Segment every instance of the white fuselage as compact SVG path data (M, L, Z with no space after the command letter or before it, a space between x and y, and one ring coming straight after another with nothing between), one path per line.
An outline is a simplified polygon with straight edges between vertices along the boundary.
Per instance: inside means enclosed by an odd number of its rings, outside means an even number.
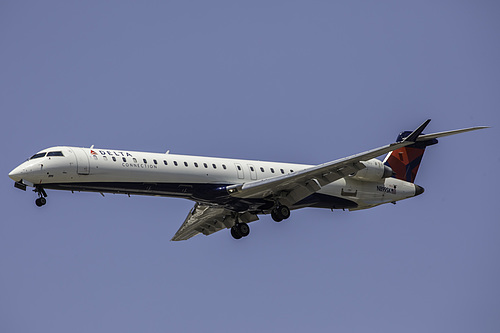
M266 212L268 206L261 201L244 200L243 204L228 196L226 186L275 177L309 168L311 165L209 157L141 152L91 148L65 147L52 147L42 151L13 170L9 176L17 182L22 182L29 186L76 191L91 191L105 193L116 193L176 197L181 197L209 204L222 204L230 206L234 209L250 210ZM354 176L347 176L324 186L310 197L298 202L290 208L315 207L337 209L362 209L415 196L416 188L414 184L391 177L368 181ZM372 163L382 163L374 158Z
M15 181L14 186L24 191L30 185L38 196L34 203L40 208L47 203L46 189L141 195L185 198L196 202L184 221L173 237L173 241L187 240L198 234L210 235L223 229L230 229L231 236L236 239L247 237L250 231L248 223L257 221L260 214L270 214L273 221L280 222L290 217L290 210L306 207L357 210L369 208L386 203L394 202L422 194L425 189L413 183L426 147L436 144L437 138L486 128L481 126L428 134L421 134L431 120L428 119L413 131L400 132L395 142L356 154L317 165L312 165L181 155L105 149L60 146L46 149L34 155L9 173L9 177ZM375 158L387 154L383 162Z

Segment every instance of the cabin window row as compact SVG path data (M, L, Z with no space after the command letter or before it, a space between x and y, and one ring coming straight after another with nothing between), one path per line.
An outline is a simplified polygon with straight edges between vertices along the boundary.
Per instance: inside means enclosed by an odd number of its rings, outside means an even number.
M198 168L201 165L196 162L193 162L194 167ZM211 165L213 169L217 169L217 165L213 162ZM206 163L202 163L203 167L205 168L209 168L209 165ZM270 172L274 174L276 172L274 168L269 168ZM132 158L132 162L134 163L138 163L138 160L136 158ZM144 164L148 164L148 160L144 158L142 161ZM285 174L285 170L281 168L279 170L281 174ZM179 163L177 161L173 161L174 166L179 166ZM126 157L122 157L122 161L126 163L127 162L127 158ZM155 159L153 159L153 162L156 166L159 162ZM163 160L163 163L166 167L169 163L165 160ZM183 163L185 167L189 166L188 162L184 161ZM253 173L256 169L252 166L250 166L250 169ZM262 167L260 167L260 170L263 174L266 170ZM111 157L114 162L118 161L116 160L118 159L114 156ZM103 156L103 158L106 162L108 160L108 156ZM225 171L227 168L225 164L222 164L222 167ZM242 169L240 165L237 165L237 168L240 172ZM95 155L92 157L96 160L99 158ZM290 170L290 172L295 172L292 170Z
M269 169L272 174L276 173L274 168L271 168ZM281 173L281 174L285 174L285 170L281 168L279 169ZM264 167L260 167L260 170L263 174L265 171ZM253 173L255 170L253 166L250 166L250 169ZM238 166L238 170L241 170L240 166L239 168ZM290 170L291 174L293 171L294 170Z
M205 168L209 168L209 165L206 163L202 163L203 167ZM213 169L217 169L217 165L215 163L211 164L211 165ZM147 164L149 160L145 159L142 159L142 163ZM138 161L136 158L132 158L132 162L134 163L138 163ZM201 166L196 162L192 164L197 168ZM126 157L122 157L122 161L126 163L127 162L127 158ZM177 161L173 161L174 166L179 166L179 164ZM188 162L183 161L183 163L185 167L189 166ZM113 156L111 157L114 162L118 161L116 157ZM155 159L153 159L153 162L156 166L159 162ZM163 163L166 167L169 163L165 160L163 160ZM224 164L222 164L222 167L225 171L228 167ZM105 156L102 156L105 161L107 161L109 157ZM93 155L94 159L98 161L98 157L95 155Z

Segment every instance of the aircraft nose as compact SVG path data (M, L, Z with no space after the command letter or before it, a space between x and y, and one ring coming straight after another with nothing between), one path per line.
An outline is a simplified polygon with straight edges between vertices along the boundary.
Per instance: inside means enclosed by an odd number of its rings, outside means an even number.
M22 179L21 174L22 176L22 169L19 167L17 167L11 171L8 176L13 180L17 182L21 180Z

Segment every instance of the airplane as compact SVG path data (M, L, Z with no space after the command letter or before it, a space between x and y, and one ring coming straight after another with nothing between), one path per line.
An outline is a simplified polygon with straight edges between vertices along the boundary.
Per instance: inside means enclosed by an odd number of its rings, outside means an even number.
M30 186L38 196L35 202L38 207L46 205L47 189L106 193L184 198L196 202L171 241L187 240L198 234L209 235L228 228L233 238L240 239L250 234L248 223L258 221L260 214L270 214L274 221L280 222L289 218L291 210L310 207L356 211L417 196L424 192L423 187L413 184L426 147L437 144L437 138L487 128L482 126L428 134L421 133L429 123L429 119L413 131L401 132L394 143L318 165L312 165L170 154L105 149L62 146L47 148L37 153L9 173L9 177L15 181L14 186L25 191ZM375 157L386 154L383 162Z

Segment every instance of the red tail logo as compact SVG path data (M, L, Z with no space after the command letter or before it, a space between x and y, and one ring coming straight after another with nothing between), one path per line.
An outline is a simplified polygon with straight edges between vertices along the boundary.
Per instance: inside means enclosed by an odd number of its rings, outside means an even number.
M397 150L393 151L385 163L392 168L395 173L395 178L414 183L417 172L425 150L425 148L412 148L404 147Z
M392 151L386 159L385 164L392 168L395 174L395 178L414 183L426 147L438 143L437 139L431 139L431 140L415 142L415 144ZM398 137L397 142L402 141L404 137L410 134L410 132L402 132Z

